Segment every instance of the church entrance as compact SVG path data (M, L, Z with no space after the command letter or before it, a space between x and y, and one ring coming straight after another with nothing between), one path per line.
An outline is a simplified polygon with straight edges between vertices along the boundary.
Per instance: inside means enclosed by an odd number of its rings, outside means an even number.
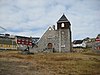
M48 43L47 47L49 48L47 49L51 49L53 47L52 43Z

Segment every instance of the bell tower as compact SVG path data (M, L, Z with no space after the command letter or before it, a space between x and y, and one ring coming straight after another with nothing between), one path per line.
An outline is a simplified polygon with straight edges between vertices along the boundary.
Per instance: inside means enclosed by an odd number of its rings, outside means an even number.
M61 18L57 21L57 28L58 34L59 40L58 38L59 42L59 52L70 52L71 50L71 46L72 48L71 43L71 28L70 27L71 25L69 21L64 14L63 14Z

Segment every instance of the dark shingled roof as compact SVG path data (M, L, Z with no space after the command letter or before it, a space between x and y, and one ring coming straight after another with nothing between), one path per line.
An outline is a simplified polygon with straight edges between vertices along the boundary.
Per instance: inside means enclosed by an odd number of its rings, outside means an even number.
M100 36L100 34L97 35Z
M100 34L98 34L96 38L96 39L100 39Z
M74 39L73 44L82 44L83 40L75 40Z
M14 36L21 39L31 39L31 37L21 36Z
M69 22L65 15L63 14L61 18L59 19L57 23L65 22Z

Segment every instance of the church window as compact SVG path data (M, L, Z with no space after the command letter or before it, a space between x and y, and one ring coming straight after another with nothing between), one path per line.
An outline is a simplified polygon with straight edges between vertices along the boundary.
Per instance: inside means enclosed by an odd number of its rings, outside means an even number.
M64 48L65 46L66 45L62 45L60 46Z
M64 27L64 23L63 24L62 22L61 27Z
M52 30L50 26L49 30Z
M62 31L62 34L64 34L64 31Z

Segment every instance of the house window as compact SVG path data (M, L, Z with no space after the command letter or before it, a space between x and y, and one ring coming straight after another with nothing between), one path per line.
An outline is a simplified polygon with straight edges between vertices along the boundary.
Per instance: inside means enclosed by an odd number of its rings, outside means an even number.
M8 45L9 47L11 46L9 45Z
M13 45L13 48L16 48L16 45Z
M21 43L24 44L24 42Z
M64 22L63 24L62 22L61 27L65 27Z
M26 40L22 39L23 42Z
M0 47L3 47L3 44L1 44Z

